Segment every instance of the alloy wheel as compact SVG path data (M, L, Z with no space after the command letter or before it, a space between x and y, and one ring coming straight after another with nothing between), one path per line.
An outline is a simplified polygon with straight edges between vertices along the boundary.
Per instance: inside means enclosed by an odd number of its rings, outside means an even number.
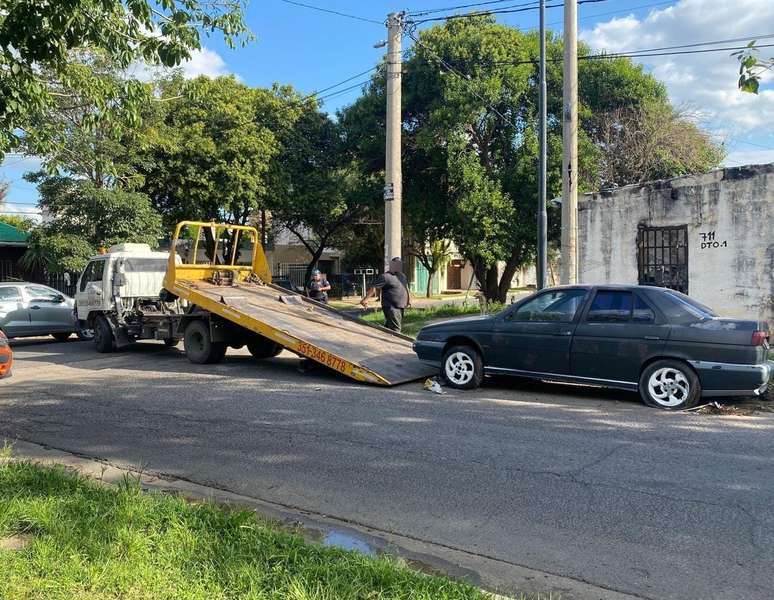
M664 367L657 370L652 373L648 381L648 391L652 399L661 406L670 407L674 407L683 403L689 398L690 392L690 383L683 373L677 369L668 367Z
M475 365L473 359L467 354L463 352L455 352L447 357L445 365L445 376L453 383L459 385L464 385L470 382L474 375L475 371Z

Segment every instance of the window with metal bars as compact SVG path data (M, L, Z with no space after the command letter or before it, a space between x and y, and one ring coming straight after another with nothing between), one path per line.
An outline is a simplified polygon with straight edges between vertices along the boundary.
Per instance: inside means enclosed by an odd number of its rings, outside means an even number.
M688 242L687 225L671 227L650 227L641 225L638 229L637 243L638 259L638 280L640 285L649 285L670 288L688 294Z

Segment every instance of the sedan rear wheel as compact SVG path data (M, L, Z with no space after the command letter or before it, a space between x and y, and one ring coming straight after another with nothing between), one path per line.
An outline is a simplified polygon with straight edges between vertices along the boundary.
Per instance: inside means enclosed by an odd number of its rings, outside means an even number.
M473 389L479 386L483 378L483 365L481 357L477 350L469 346L456 346L449 349L445 354L442 363L441 374L446 383L451 387L459 389Z
M640 393L643 400L647 405L667 410L683 410L695 406L699 399L701 392L698 378L692 369L685 363L674 360L659 360L650 365L642 372L639 383Z

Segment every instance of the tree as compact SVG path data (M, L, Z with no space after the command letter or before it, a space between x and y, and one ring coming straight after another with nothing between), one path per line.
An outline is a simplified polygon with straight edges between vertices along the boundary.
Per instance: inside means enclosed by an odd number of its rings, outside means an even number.
M0 222L7 224L21 231L28 232L34 228L36 222L31 219L17 215L0 215Z
M418 33L405 65L403 107L405 200L407 207L424 204L424 214L443 215L449 236L474 269L486 299L504 301L515 271L534 260L536 250L537 158L537 78L538 36L495 23L491 15L449 21ZM579 70L581 130L579 134L579 186L587 191L595 187L606 148L600 141L600 125L593 115L626 107L634 109L648 103L669 107L665 87L628 59L581 61ZM341 121L358 149L366 154L361 163L380 169L384 159L381 128L384 117L384 73L380 69L361 99L343 113ZM562 49L560 40L550 33L547 40L548 66L548 198L559 196L561 188ZM549 208L549 235L554 240L560 235L557 209ZM661 144L655 151L669 154L673 150ZM590 49L580 46L579 54L588 54ZM678 163L667 156L666 165ZM414 185L425 178L430 184Z
M774 57L766 59L760 59L760 50L756 46L756 41L752 40L748 44L746 49L731 54L740 62L738 86L741 91L756 94L758 94L761 80L766 73L774 69Z
M709 135L697 127L687 116L664 104L647 103L638 107L617 109L596 115L596 144L600 151L597 175L598 187L614 187L694 173L704 172L719 164L723 157L723 151L711 142Z
M159 83L161 98L170 100L161 105L155 133L142 153L138 170L143 179L141 190L151 198L154 206L164 217L165 226L169 229L179 220L188 219L208 220L245 224L256 214L268 192L270 166L280 150L275 131L292 124L297 110L289 99L295 96L289 88L255 89L239 82L232 76L212 79L202 76L187 84L179 75Z
M144 87L139 82L127 80L120 90L103 87L98 80L85 76L73 76L70 69L74 50L86 48L107 53L118 67L124 69L136 62L172 67L191 57L191 51L201 48L201 33L221 32L228 44L249 40L249 33L243 20L243 0L130 0L48 0L4 0L0 5L0 152L23 144L37 154L45 154L58 143L50 129L37 129L37 121L59 99L70 97L61 88L77 88L78 96L103 109L95 118L120 126L122 117L110 107L120 97L127 99L124 109L136 115L149 98Z
M140 193L120 188L99 187L87 179L79 179L64 175L49 176L44 171L25 175L26 179L37 184L40 195L40 206L52 217L49 222L32 230L28 249L23 258L22 266L29 271L65 272L79 271L84 267L89 256L95 254L100 247L125 242L146 243L155 248L163 234L160 215L152 208L148 197Z
M335 245L346 237L349 227L366 214L380 197L381 185L379 180L358 168L339 125L317 109L316 103L307 103L293 125L280 130L278 134L281 150L274 169L272 190L266 199L266 207L270 210L273 227L286 229L296 237L311 255L306 271L306 282L325 249Z
M96 249L79 235L65 234L52 231L45 225L32 230L28 242L28 247L18 264L29 273L57 273L80 272L85 266L90 256L96 254Z

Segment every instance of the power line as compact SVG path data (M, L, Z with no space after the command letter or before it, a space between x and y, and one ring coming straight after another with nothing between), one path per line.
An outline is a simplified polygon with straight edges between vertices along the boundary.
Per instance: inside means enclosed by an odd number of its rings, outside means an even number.
M679 0L668 0L636 6L629 7L625 9L621 9L583 16L578 18L578 22L588 20L603 16L606 16L618 14L629 13L646 8L650 8L660 6L673 5ZM550 26L563 24L563 20L559 20L548 23ZM537 31L536 26L523 31Z
M337 83L324 88L313 92L301 99L306 100L330 90L340 86L361 76L369 73L377 69L379 65L376 65L362 72L356 74L341 81Z
M329 99L338 95L359 87L365 85L372 80L368 79L363 81L362 81L327 95L317 98L322 101L322 100Z
M723 40L717 41L649 49L583 55L578 57L578 60L595 60L625 58L635 58L697 54L724 51L742 50L748 46L729 46L717 48L697 48L701 46L723 43L730 43L730 41ZM504 65L513 66L535 64L538 59L527 59L529 60L497 61L466 61L466 64L477 65L489 65L493 66ZM681 48L695 48L691 50L668 51L662 52L662 50L671 50ZM546 59L550 62L562 62L563 58ZM774 44L755 45L761 48L774 47ZM774 33L759 38L774 38ZM744 40L749 38L740 38Z
M471 18L479 16L502 14L508 14L525 12L534 10L538 10L539 6L527 6L523 5L514 5L509 8L505 8L481 11L464 14L448 15L437 17L430 17L413 22L417 25L424 23L435 21L442 21L456 19ZM580 5L590 3L598 3L607 1L609 0L578 0L576 4ZM545 9L564 7L564 3L546 4Z
M462 9L495 4L501 4L511 0L489 0L489 1L470 4L460 5L420 11L415 11L407 13L410 16L423 16L428 14L432 14L445 11ZM511 6L510 8L518 6L524 6L537 4L537 0L532 0L532 1L524 4Z
M294 0L279 0L284 3L318 11L332 14L347 18L365 22L367 22L383 26L385 22L360 16L348 14L333 10L298 2Z
M469 83L470 82L469 78L455 69L434 52L434 51L423 43L415 36L413 31L408 31L408 34L414 42L424 48L445 68L461 80ZM508 123L508 119L485 98L477 92L471 88L471 92L483 102L506 123Z

